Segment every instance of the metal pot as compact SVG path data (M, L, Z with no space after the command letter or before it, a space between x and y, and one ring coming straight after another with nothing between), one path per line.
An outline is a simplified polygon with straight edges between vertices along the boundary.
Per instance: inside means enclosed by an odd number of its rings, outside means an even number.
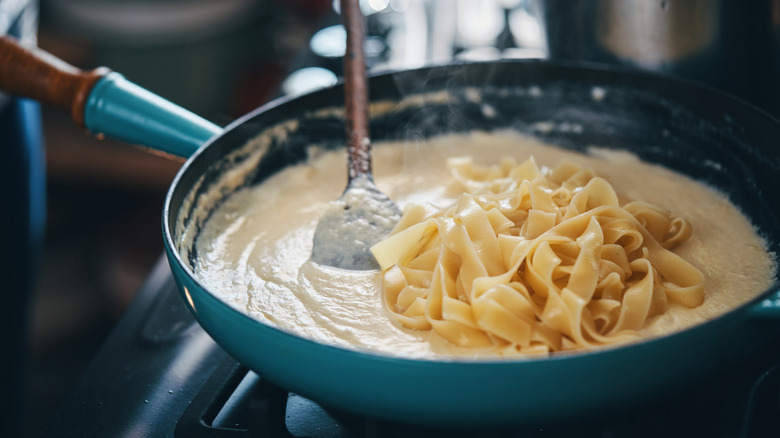
M715 319L683 331L622 347L535 359L482 361L412 360L349 350L307 340L253 319L220 300L196 278L190 267L197 254L181 238L183 232L196 232L216 201L202 205L199 194L219 192L224 199L236 187L257 184L284 167L306 160L306 146L313 142L336 149L344 145L343 120L339 113L344 92L337 86L301 96L274 101L239 119L208 140L191 155L174 180L165 202L162 223L165 249L176 283L195 318L220 346L246 366L283 387L329 407L392 420L430 425L496 427L515 425L537 425L611 415L686 386L760 347L780 332L780 286L778 282L755 299ZM377 104L370 130L375 141L423 138L444 133L511 128L565 148L580 149L590 145L629 150L643 159L689 175L722 191L751 219L774 253L780 253L780 192L773 190L780 165L780 122L740 101L702 86L649 73L539 61L510 61L451 65L390 73L372 77L369 82L371 101ZM225 173L243 166L250 169L239 183L227 187L222 180ZM251 146L250 141L260 136L268 141ZM113 129L111 125L90 127L97 131Z

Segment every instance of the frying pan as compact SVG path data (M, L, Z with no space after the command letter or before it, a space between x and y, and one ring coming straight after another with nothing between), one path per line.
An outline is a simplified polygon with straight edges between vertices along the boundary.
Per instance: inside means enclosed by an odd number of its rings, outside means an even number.
M316 343L254 320L217 298L191 271L197 256L193 242L210 212L237 188L258 184L282 168L305 161L309 144L339 149L344 143L341 85L304 95L276 100L242 117L222 130L207 128L194 135L186 131L173 137L199 139L204 143L195 150L184 147L167 151L190 156L175 178L166 197L162 220L165 251L174 277L189 310L215 341L237 360L267 379L333 409L397 421L438 426L497 427L546 424L607 416L682 389L759 348L773 348L780 329L780 284L776 283L761 295L717 318L676 333L621 347L540 358L484 361L413 360L357 351ZM436 66L374 75L369 82L372 110L371 132L375 141L396 140L415 141L440 134L478 130L512 129L562 147L583 150L589 145L628 150L642 158L688 175L724 192L749 218L775 254L780 253L780 192L774 188L780 171L780 123L763 112L743 102L703 86L655 74L602 66L538 61L499 61ZM112 132L112 124L86 126L94 132ZM104 107L123 104L104 99Z

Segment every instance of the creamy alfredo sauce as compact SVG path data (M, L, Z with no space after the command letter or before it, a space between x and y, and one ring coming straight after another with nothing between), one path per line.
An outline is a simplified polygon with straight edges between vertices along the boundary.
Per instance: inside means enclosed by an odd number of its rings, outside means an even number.
M483 352L470 348L457 348L432 332L406 329L392 319L382 301L380 272L344 271L315 264L309 261L313 231L326 204L340 196L346 181L344 152L319 152L309 163L285 169L258 186L242 189L231 195L210 217L196 241L198 258L194 273L215 293L231 305L261 321L314 340L346 347L405 357L428 358L440 356L477 357ZM670 302L668 312L651 319L641 332L648 337L686 328L721 314L766 290L773 283L775 262L746 218L725 198L713 190L662 167L646 164L628 153L595 149L588 156L557 148L510 132L441 137L418 143L381 144L374 148L375 183L402 207L409 203L433 203L443 208L458 196L449 187L451 177L446 165L447 157L472 156L477 164L494 164L507 155L521 161L532 155L540 166L554 166L565 158L590 168L610 182L623 202L640 200L652 203L688 220L693 225L693 236L674 251L706 274L704 304L692 310Z

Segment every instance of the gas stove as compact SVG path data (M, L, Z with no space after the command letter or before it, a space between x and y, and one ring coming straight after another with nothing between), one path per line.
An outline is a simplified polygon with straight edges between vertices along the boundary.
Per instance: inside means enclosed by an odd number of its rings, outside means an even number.
M46 429L44 436L68 437L72 436L239 437L464 437L469 436L492 437L648 437L652 436L763 437L780 437L780 348L780 338L769 340L766 348L745 359L741 364L726 369L699 385L676 393L661 401L646 404L631 412L608 413L595 421L571 423L562 418L560 424L509 430L441 430L389 422L330 409L278 386L243 366L221 349L197 323L187 309L176 288L166 261L161 259L90 365L74 386Z

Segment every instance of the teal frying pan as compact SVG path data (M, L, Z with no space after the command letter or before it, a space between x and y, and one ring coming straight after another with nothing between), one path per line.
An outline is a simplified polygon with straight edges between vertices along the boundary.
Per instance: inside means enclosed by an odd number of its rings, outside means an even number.
M86 129L188 158L171 185L164 206L162 224L165 249L176 282L190 311L215 341L242 364L274 382L331 409L424 425L485 427L534 426L608 416L682 390L760 348L780 348L780 284L776 283L755 299L715 319L680 332L618 348L532 359L483 361L413 360L361 352L317 343L285 332L248 317L219 299L193 275L191 267L198 256L192 243L209 212L236 188L258 184L282 168L307 160L307 144L338 148L344 145L343 88L337 86L269 103L221 129L130 84L117 74L83 73L68 66L71 76L88 77L94 86L83 86L83 119ZM661 164L718 188L745 212L776 254L780 252L780 191L776 189L780 166L780 123L753 106L699 85L649 73L598 66L574 65L540 61L502 61L435 66L371 76L368 89L376 110L372 115L371 130L373 141L419 139L446 133L476 130L513 129L565 148L582 149L589 144L628 150L648 161ZM47 80L29 85L25 94L52 103L35 90L56 87ZM0 46L0 62L7 63L8 42ZM6 73L0 70L0 88L10 91ZM225 176L243 168L238 182ZM73 103L58 104L69 110Z

